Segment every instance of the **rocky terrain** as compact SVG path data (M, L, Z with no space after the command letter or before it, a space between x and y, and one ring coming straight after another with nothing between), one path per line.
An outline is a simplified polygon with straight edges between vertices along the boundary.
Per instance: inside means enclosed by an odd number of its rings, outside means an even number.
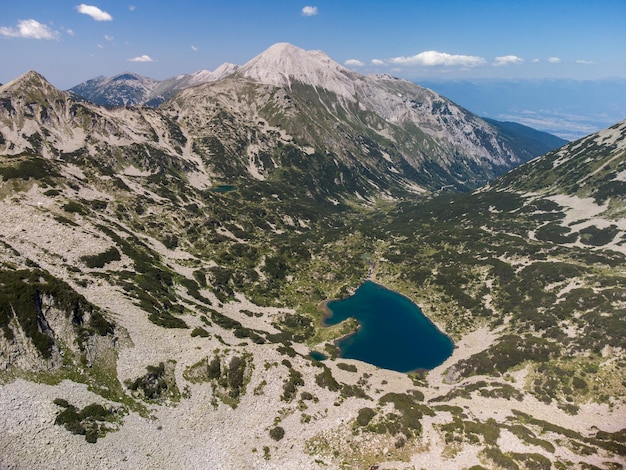
M0 88L0 410L0 468L355 468L622 468L626 462L626 320L625 122L560 148L492 180L525 160L497 130L435 94L389 77L350 76L324 55L279 44L229 77L181 91L158 108L103 108L54 89L34 71ZM354 330L354 322L323 328L321 302L350 295L370 273L372 279L411 298L456 345L452 357L431 372L402 374L340 357L334 340ZM282 61L283 75L261 70ZM322 350L329 358L319 362L309 352Z
M143 105L155 107L161 104L182 89L218 80L233 73L238 69L238 65L225 63L214 71L200 70L191 74L182 74L172 78L160 81L141 76L135 73L127 72L109 77L98 77L79 84L71 88L68 92L95 104L111 107L122 106L136 106Z

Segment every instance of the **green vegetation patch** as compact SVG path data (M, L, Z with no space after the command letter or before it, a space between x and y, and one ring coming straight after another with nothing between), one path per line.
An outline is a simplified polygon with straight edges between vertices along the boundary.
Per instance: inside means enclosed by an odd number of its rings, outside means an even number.
M88 405L81 409L79 409L64 399L58 398L53 402L63 409L57 413L54 424L63 426L73 434L84 435L87 443L96 443L98 439L103 437L109 432L115 431L121 423L122 416L127 413L126 408L120 406L116 408L95 403Z
M434 416L434 411L428 407L420 403L424 398L421 392L414 390L411 394L389 393L379 399L379 405L383 406L388 403L392 403L396 411L400 413L399 415L392 413L386 415L384 420L378 421L374 427L379 433L383 428L392 435L401 433L408 438L416 437L420 435L422 430L421 420L424 415Z
M495 345L488 349L459 362L455 367L464 377L475 375L494 375L498 376L515 367L527 361L540 362L546 362L559 355L560 346L552 341L528 334L524 336L512 335L504 335Z
M42 158L31 156L23 159L12 165L4 165L0 166L0 174L4 182L14 179L30 180L29 179L44 181L49 184L52 184L52 178L60 176L53 166L51 162Z
M345 371L356 373L357 371L357 367L353 364L341 363L337 363L337 368L338 368Z
M620 230L614 225L602 229L593 225L580 230L580 239L581 243L592 246L602 246L611 243Z
M192 383L202 383L207 382L211 384L214 396L233 408L236 408L241 398L245 394L252 375L253 363L252 357L249 353L245 353L238 355L226 356L217 350L212 358L206 357L197 363L185 369L183 376ZM218 404L214 402L215 408Z
M120 284L125 291L135 296L140 307L148 313L149 320L158 325L167 328L188 328L186 322L177 316L184 312L184 308L179 302L174 289L174 275L170 269L163 265L158 255L132 233L126 232L127 238L123 237L109 227L100 224L98 228L111 238L117 247L127 256L133 260L135 271L122 271L117 274ZM113 252L108 256L114 256Z
M283 393L281 397L281 400L288 402L292 401L297 394L298 387L304 386L304 382L302 374L300 372L293 368L290 361L285 359L281 362L289 369L289 375L284 384L283 385Z
M535 418L530 415L516 410L512 410L514 415L510 420L517 420L522 424L526 426L535 426L543 433L552 433L557 434L567 439L570 448L580 455L588 455L592 453L597 453L598 449L602 449L612 455L621 457L626 456L626 444L624 444L624 437L626 434L626 428L614 433L599 431L592 437L587 437L573 430L559 426L549 422Z
M192 330L191 335L193 337L206 337L204 338L210 337L210 335L208 331L201 327L196 327Z
M444 434L445 443L451 443L455 441L468 442L474 444L484 443L488 445L496 445L500 434L500 429L498 423L494 420L490 418L486 422L463 420L455 416L451 423L443 424L440 428Z
M514 399L518 401L522 401L523 395L520 391L510 384L498 382L489 382L482 380L467 384L458 385L444 396L437 397L430 400L432 402L436 402L449 401L455 398L459 397L467 399L471 399L474 392L481 396L488 398L504 398L508 400Z
M270 437L276 441L280 441L284 436L285 432L283 428L279 426L275 426L277 427L272 428L269 432Z
M174 372L174 361L167 361L167 363L162 362L157 366L146 366L146 374L137 378L133 381L127 379L125 382L126 387L133 392L134 395L148 401L160 403L167 401L171 401L176 402L180 400L180 392L177 387Z
M542 226L535 232L535 236L538 240L551 242L556 244L575 243L578 238L578 233L571 233L571 229L554 222Z
M88 268L103 268L107 264L111 262L121 260L121 255L118 249L114 246L113 246L101 253L96 255L87 255L80 258Z

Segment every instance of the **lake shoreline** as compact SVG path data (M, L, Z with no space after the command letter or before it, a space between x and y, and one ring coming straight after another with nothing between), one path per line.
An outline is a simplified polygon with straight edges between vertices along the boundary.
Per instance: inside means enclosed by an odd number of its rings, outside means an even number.
M423 378L426 371L432 370L445 362L452 354L456 346L450 336L445 333L431 320L426 316L418 305L406 296L368 279L357 288L353 295L345 299L322 301L318 307L324 312L318 326L324 328L341 324L351 318L358 322L357 329L332 341L341 351L339 357L358 360L380 368L408 374L414 373ZM400 324L395 325L380 316L378 312L384 312ZM364 331L365 324L369 324L367 334L358 338L353 338ZM341 307L336 311L330 307L330 302L337 302ZM333 324L327 322L335 315L337 323ZM411 362L422 362L416 367L410 368ZM441 361L431 367L430 364Z

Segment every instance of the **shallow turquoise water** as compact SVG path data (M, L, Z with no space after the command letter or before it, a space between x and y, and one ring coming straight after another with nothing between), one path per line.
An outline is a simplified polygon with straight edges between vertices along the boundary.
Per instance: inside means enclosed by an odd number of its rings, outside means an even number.
M341 351L341 357L360 360L382 368L403 372L407 372L419 369L432 369L445 361L452 353L454 345L451 339L440 331L421 311L411 300L371 281L367 281L357 289L354 295L348 298L329 302L327 306L332 314L324 320L324 324L329 325L337 324L351 317L355 318L361 325L356 333L336 341Z
M218 185L210 189L211 192L222 193L233 191L237 188L236 187L232 185Z
M327 359L327 356L317 351L311 351L309 354L310 357L317 361L323 361Z

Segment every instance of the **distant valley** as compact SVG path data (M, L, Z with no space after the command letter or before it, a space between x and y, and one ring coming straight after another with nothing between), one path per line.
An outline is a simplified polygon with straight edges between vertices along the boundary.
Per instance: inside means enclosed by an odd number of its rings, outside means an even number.
M571 141L602 129L626 118L626 80L616 78L600 80L531 79L525 80L500 80L496 79L416 81L421 85L434 90L451 99L460 105L481 116L502 121L513 121L560 137Z

